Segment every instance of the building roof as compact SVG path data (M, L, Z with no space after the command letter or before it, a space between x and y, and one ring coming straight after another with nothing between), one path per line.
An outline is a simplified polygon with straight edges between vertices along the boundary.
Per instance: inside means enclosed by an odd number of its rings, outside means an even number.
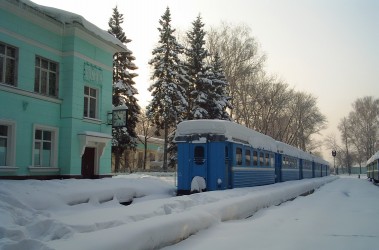
M45 16L52 18L57 21L63 24L78 24L82 26L86 30L93 35L100 38L105 41L116 45L125 51L129 51L128 50L125 45L115 37L106 31L101 29L88 21L80 15L59 9L45 6L37 4L29 0L8 0L12 3L27 6Z

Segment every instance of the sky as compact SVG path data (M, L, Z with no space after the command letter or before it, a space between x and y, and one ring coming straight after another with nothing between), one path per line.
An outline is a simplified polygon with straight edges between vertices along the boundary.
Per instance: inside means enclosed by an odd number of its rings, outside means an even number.
M138 99L141 107L145 107L151 98L147 89L151 83L150 79L151 71L147 62L152 58L151 52L158 40L159 20L168 5L172 15L172 26L183 32L190 30L192 23L200 13L206 29L219 26L222 20L236 25L245 24L250 27L252 36L256 38L260 46L260 51L267 56L266 71L279 77L296 90L309 93L318 98L318 107L328 120L328 127L321 135L339 134L337 127L340 120L352 110L352 104L356 99L366 96L379 97L379 1L375 0L219 0L93 0L34 0L35 3L69 11L80 15L104 30L108 30L108 21L112 14L112 9L117 5L120 13L124 14L123 29L132 42L127 45L133 52L136 58L137 71L136 86L139 91Z
M72 249L111 250L124 249L160 249L165 246L165 250L203 249L251 249L253 245L257 249L275 250L296 249L323 249L327 250L342 249L373 249L379 238L377 226L373 221L379 214L378 188L364 178L331 176L278 183L271 185L200 193L184 196L175 196L175 189L174 175L159 173L159 177L150 174L121 175L102 179L28 180L0 180L0 249L38 249L47 250ZM129 206L123 206L119 202L133 200ZM305 196L298 196L314 190L312 194Z

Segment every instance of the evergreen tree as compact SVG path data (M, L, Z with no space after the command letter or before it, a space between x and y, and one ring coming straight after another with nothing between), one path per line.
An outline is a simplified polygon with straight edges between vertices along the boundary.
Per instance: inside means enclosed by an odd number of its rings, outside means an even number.
M120 168L120 160L122 155L126 149L135 150L137 143L137 135L135 130L138 120L138 116L140 113L140 107L137 102L135 95L139 93L133 85L135 84L133 78L139 75L131 71L138 69L133 62L135 58L130 50L123 52L118 52L114 54L113 63L113 93L112 102L114 107L122 106L126 106L128 110L127 123L126 128L118 128L114 127L112 130L113 141L112 139L112 151L115 156L115 171L118 172ZM113 35L126 45L128 43L132 41L127 38L121 26L123 22L123 14L119 14L117 6L113 9L113 13L108 23L110 28L109 28L108 32Z
M187 92L186 94L189 105L186 118L189 120L194 119L205 119L209 118L209 112L210 108L209 104L210 92L212 88L212 82L209 78L208 68L205 64L205 60L208 55L208 51L204 48L205 44L205 36L204 25L202 22L200 14L192 24L193 26L192 30L187 33L187 38L189 43L189 47L186 51L187 65L190 85L186 87Z
M225 76L222 66L221 60L217 51L212 58L212 62L210 68L210 78L209 78L212 82L212 87L209 95L210 104L209 119L232 120L229 114L226 110L227 108L232 109L232 107L229 100L232 99L228 95L228 90L229 84Z
M182 115L187 108L187 102L184 95L185 91L182 85L186 82L186 73L183 67L183 64L179 58L179 55L183 53L184 48L177 41L173 34L175 30L171 26L171 15L168 7L159 21L160 26L158 29L160 33L160 38L157 47L152 51L153 57L149 63L154 69L152 77L153 83L149 88L149 90L152 94L153 98L147 108L147 115L151 118L153 123L156 127L157 131L162 130L164 131L164 158L163 167L165 171L167 168L167 160L169 137L168 139L169 129L176 126L176 124L182 120Z

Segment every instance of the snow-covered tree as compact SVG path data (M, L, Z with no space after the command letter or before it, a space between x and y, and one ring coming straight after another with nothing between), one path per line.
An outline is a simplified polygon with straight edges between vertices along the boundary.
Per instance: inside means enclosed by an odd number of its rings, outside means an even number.
M209 75L208 68L205 63L205 59L209 55L205 47L205 35L204 26L200 14L192 24L193 26L192 30L187 33L187 37L189 46L186 50L187 66L190 84L186 88L186 94L189 105L188 112L186 116L187 120L196 119L205 119L209 118L210 102L209 98L210 98L209 94L212 88L212 82Z
M212 82L212 88L209 94L210 107L209 114L209 119L232 120L228 112L227 113L227 108L232 109L230 102L230 98L231 99L228 95L228 90L229 84L225 76L222 66L221 60L217 51L215 53L212 59L210 70L210 78L209 78Z
M167 168L167 154L169 129L176 126L176 124L182 120L182 116L188 105L184 94L185 90L182 85L186 82L187 77L181 61L179 55L183 53L184 48L177 41L173 34L176 30L171 27L171 15L168 7L159 21L160 26L158 29L160 33L160 36L157 47L152 51L153 57L149 63L154 69L152 77L153 82L149 89L152 94L153 98L147 108L147 114L152 120L158 132L161 128L164 132L164 158L163 167L165 171Z
M136 96L138 93L137 89L133 86L135 83L133 79L137 74L132 72L138 68L133 62L135 59L131 50L126 50L128 51L115 53L113 59L113 96L112 102L114 107L122 106L126 106L128 110L127 123L126 127L122 128L113 128L112 134L113 138L112 143L112 151L115 156L115 171L118 172L120 165L120 159L125 150L128 149L135 150L137 143L137 135L135 129L138 120L138 116L140 113L140 107L137 102ZM108 32L113 35L126 45L128 43L132 41L127 38L121 26L123 22L123 14L119 13L117 6L113 9L113 13L108 23L110 28L109 28Z

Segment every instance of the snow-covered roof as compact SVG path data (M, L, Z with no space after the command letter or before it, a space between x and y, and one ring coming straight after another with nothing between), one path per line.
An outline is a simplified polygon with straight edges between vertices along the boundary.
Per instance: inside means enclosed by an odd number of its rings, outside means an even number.
M192 120L188 121L184 121L178 124L175 136L176 137L198 134L204 134L225 135L226 140L244 142L252 146L253 148L269 150L273 152L279 152L286 155L320 163L325 165L329 165L328 162L316 156L301 150L297 148L282 142L276 141L271 137L250 129L242 125L230 121L220 120Z
M77 23L81 25L88 31L94 35L101 38L105 41L112 43L120 47L124 50L127 50L126 46L114 36L110 34L106 31L101 29L95 25L91 23L81 16L77 14L66 11L51 7L49 7L37 4L29 0L20 0L18 1L45 15L54 19L63 24L72 24Z
M277 152L290 156L307 160L311 161L313 160L312 155L299 149L295 147L279 141L276 141L277 147Z
M368 165L378 159L379 159L379 151L377 152L368 160L366 165Z
M232 141L232 140L237 141L246 142L255 148L264 149L269 150L275 152L277 151L275 140L268 136L252 130L245 127L239 124L233 122L222 120L193 120L189 121L185 121L180 123L177 128L175 137L188 135L195 134L214 134L225 135L226 139Z

